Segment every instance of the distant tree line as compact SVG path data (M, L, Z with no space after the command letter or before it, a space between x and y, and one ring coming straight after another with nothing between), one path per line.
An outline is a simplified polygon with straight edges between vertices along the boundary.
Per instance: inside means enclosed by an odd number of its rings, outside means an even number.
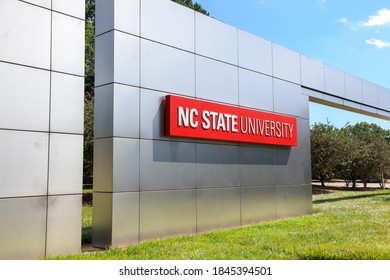
M383 189L385 186L386 180L390 175L390 130L386 130L375 124L371 124L364 122L353 125L347 125L340 129L330 124L317 123L311 129L311 150L312 172L313 179L320 179L323 187L325 180L334 179L343 179L348 187L352 183L352 188L356 188L356 181L361 180L365 188L370 181L378 182Z

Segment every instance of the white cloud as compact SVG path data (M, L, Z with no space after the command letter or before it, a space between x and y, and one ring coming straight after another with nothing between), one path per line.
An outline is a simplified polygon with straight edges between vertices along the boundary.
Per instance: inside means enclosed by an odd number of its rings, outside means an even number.
M378 11L377 15L371 16L370 16L368 21L363 23L363 26L368 26L366 27L375 26L389 25L390 23L390 10L385 8Z
M339 21L341 23L348 23L348 19L346 17L342 17Z
M390 42L386 42L378 39L368 39L370 40L366 40L365 43L367 44L376 46L378 48L385 48L390 47Z

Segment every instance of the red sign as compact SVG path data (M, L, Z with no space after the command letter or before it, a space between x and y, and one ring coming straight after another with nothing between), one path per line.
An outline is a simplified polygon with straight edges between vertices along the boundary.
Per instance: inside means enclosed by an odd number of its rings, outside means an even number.
M168 95L165 100L166 112L166 120L165 135L175 137L182 137L217 140L254 143L279 145L286 146L297 146L297 123L296 118L270 113L233 106L170 95Z

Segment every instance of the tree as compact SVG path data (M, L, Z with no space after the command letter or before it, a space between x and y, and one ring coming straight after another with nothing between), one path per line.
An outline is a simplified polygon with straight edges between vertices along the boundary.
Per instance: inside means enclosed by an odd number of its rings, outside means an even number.
M182 5L190 8L196 11L204 14L208 16L209 16L209 12L207 10L203 9L203 7L199 4L196 1L194 4L192 0L172 0L172 1Z

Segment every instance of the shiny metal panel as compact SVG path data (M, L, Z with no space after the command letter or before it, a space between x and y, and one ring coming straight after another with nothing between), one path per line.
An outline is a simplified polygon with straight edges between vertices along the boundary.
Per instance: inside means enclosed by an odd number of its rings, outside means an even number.
M239 68L239 105L252 108L261 110L272 111L274 106L273 99L273 86L271 77L254 72Z
M83 134L84 132L84 78L71 75L68 75L52 72L51 85L51 91L50 130L52 132L61 132Z
M116 84L110 84L105 86L100 87L95 90L95 138L110 137L114 136L119 137L132 137L139 138L139 89L134 87Z
M300 75L301 71L300 62L300 55L297 53L281 46L273 43L273 76L278 78L299 84L301 79Z
M49 8L50 10L52 3L51 5L51 0L24 0L24 2L32 3L33 4L47 8Z
M248 224L258 223L264 221L275 220L277 217L276 206L275 187L246 187L241 189L241 209L242 223L243 225Z
M111 195L113 200L112 217L112 245L121 247L135 242L139 241L139 212L140 204L139 206L140 194L138 193L115 193Z
M364 110L364 111L376 114L377 112L378 111L374 108L369 106L361 105L362 110Z
M305 157L303 152L298 150L294 150L287 148L279 148L275 150L275 157L276 163L274 177L275 175L275 181L274 181L276 185L288 185L292 184L296 185L304 183L304 169L307 165L304 164Z
M360 110L362 109L362 105L361 105L357 103L346 100L343 101L344 106L345 106L356 109Z
M164 100L166 93L154 91L149 90L141 89L140 98L140 113L140 137L143 139L168 139L164 135L165 117Z
M67 1L61 0L52 0L52 9L59 12L83 19L85 18L85 0L65 0Z
M195 96L195 55L187 52L146 40L141 40L141 86L146 88L159 90L172 93L184 94L190 96Z
M198 144L196 146L196 160L197 164L196 169L197 184L198 188L221 187L227 187L240 186L240 151L239 146L218 145L212 144Z
M202 232L215 229L237 226L241 225L240 196L240 188L226 188L222 189L209 189L197 190L197 232Z
M325 80L325 92L330 93L328 94L336 95L340 97L345 97L345 73L342 71L325 64L324 68Z
M390 89L385 88L380 86L378 86L378 107L389 110L390 112L390 110L388 107L390 103Z
M277 214L278 218L287 218L312 214L312 197L311 184L306 186L277 186L276 189Z
M109 1L105 0L96 0L96 36L106 32L114 29L118 30L135 35L139 35L140 31L140 1L118 0L113 0Z
M54 12L53 11L52 18L52 55L51 66L52 70L62 72L69 73L81 76L84 76L84 41L85 33L84 35L85 24L84 20L78 19Z
M372 83L365 80L363 80L363 101L364 105L374 106L377 107L378 105L378 87L377 85Z
M307 96L312 97L319 99L323 99L323 93L313 90L305 88L302 88L302 94Z
M50 69L50 49L51 27L51 11L33 5L29 5L20 1L8 0L1 0L0 19L0 60L33 66L41 68ZM16 17L24 20L15 20ZM41 4L49 4L42 1Z
M24 259L45 258L46 217L46 197L32 197L30 198L6 199L0 199L0 222L1 226L0 241L0 259L6 259L10 260L15 259Z
M95 85L96 87L110 83L114 82L114 38L114 31L106 33L95 38Z
M114 192L135 191L139 191L139 183L140 159L139 161L140 148L139 139L114 138L113 143L113 163L112 170L113 176L112 180L113 184L112 191Z
M273 147L267 148L251 146L241 146L240 149L240 161L241 165L240 172L240 180L241 186L263 186L270 185L274 184L274 172L275 160L274 149Z
M82 190L83 176L82 172L83 168L83 135L59 134L50 133L50 140L49 182L48 195L66 194L81 194Z
M297 149L302 150L300 151L310 152L310 121L306 119L302 119L300 117L297 121L298 129L297 131L298 135L298 145Z
M48 133L25 132L15 131L0 130L0 197L8 197L31 196L45 195L47 191L47 177L48 155Z
M94 192L100 192L98 191L107 192L112 192L113 184L113 148L114 142L113 138L107 138L103 139L94 139L94 154L93 161L94 159L93 178L93 186Z
M211 17L199 13L195 13L196 31L196 53L205 56L232 64L237 65L238 63L238 32L237 28L228 25L222 22L216 20Z
M18 129L44 131L48 131L49 127L49 104L50 90L49 86L50 80L50 73L46 71L24 67L14 65L5 63L0 63L0 77L6 77L1 80L0 87L0 128L13 129Z
M274 79L274 111L278 113L284 114L291 115L304 118L309 120L309 100L307 96L301 93L301 88L299 85L291 83L277 79Z
M141 36L159 42L182 49L192 52L194 52L195 42L195 16L194 11L183 6L170 1L152 0L142 0L141 3Z
M268 75L272 75L272 43L269 41L251 34L242 30L238 30L238 46L239 54L238 60L239 66L251 70L263 73Z
M333 96L325 94L323 96L323 100L336 104L342 105L343 103L343 99L338 97Z
M234 104L238 104L238 69L237 67L206 58L198 56L196 58L196 97L206 99Z
M140 195L140 241L155 238L161 238L174 235L183 234L191 234L196 232L196 190L187 190L183 191L175 191L141 192Z
M301 55L301 85L306 86L317 90L324 91L325 84L324 77L325 76L324 71L324 65L322 62L309 58L305 56Z
M46 256L52 256L62 254L75 254L81 252L81 242L80 244L82 229L82 196L81 195L59 196L48 196L47 235Z
M196 175L195 152L195 143L175 142L161 141L141 140L140 161L140 186L141 190L186 189L196 187Z
M112 244L112 239L113 217L113 193L102 193L96 192L95 186L94 184L93 203L93 208L92 231L92 245L96 247L105 248Z
M363 98L363 96L362 79L347 73L345 73L345 81L346 93L345 95L346 99L352 100L358 102L362 102Z

